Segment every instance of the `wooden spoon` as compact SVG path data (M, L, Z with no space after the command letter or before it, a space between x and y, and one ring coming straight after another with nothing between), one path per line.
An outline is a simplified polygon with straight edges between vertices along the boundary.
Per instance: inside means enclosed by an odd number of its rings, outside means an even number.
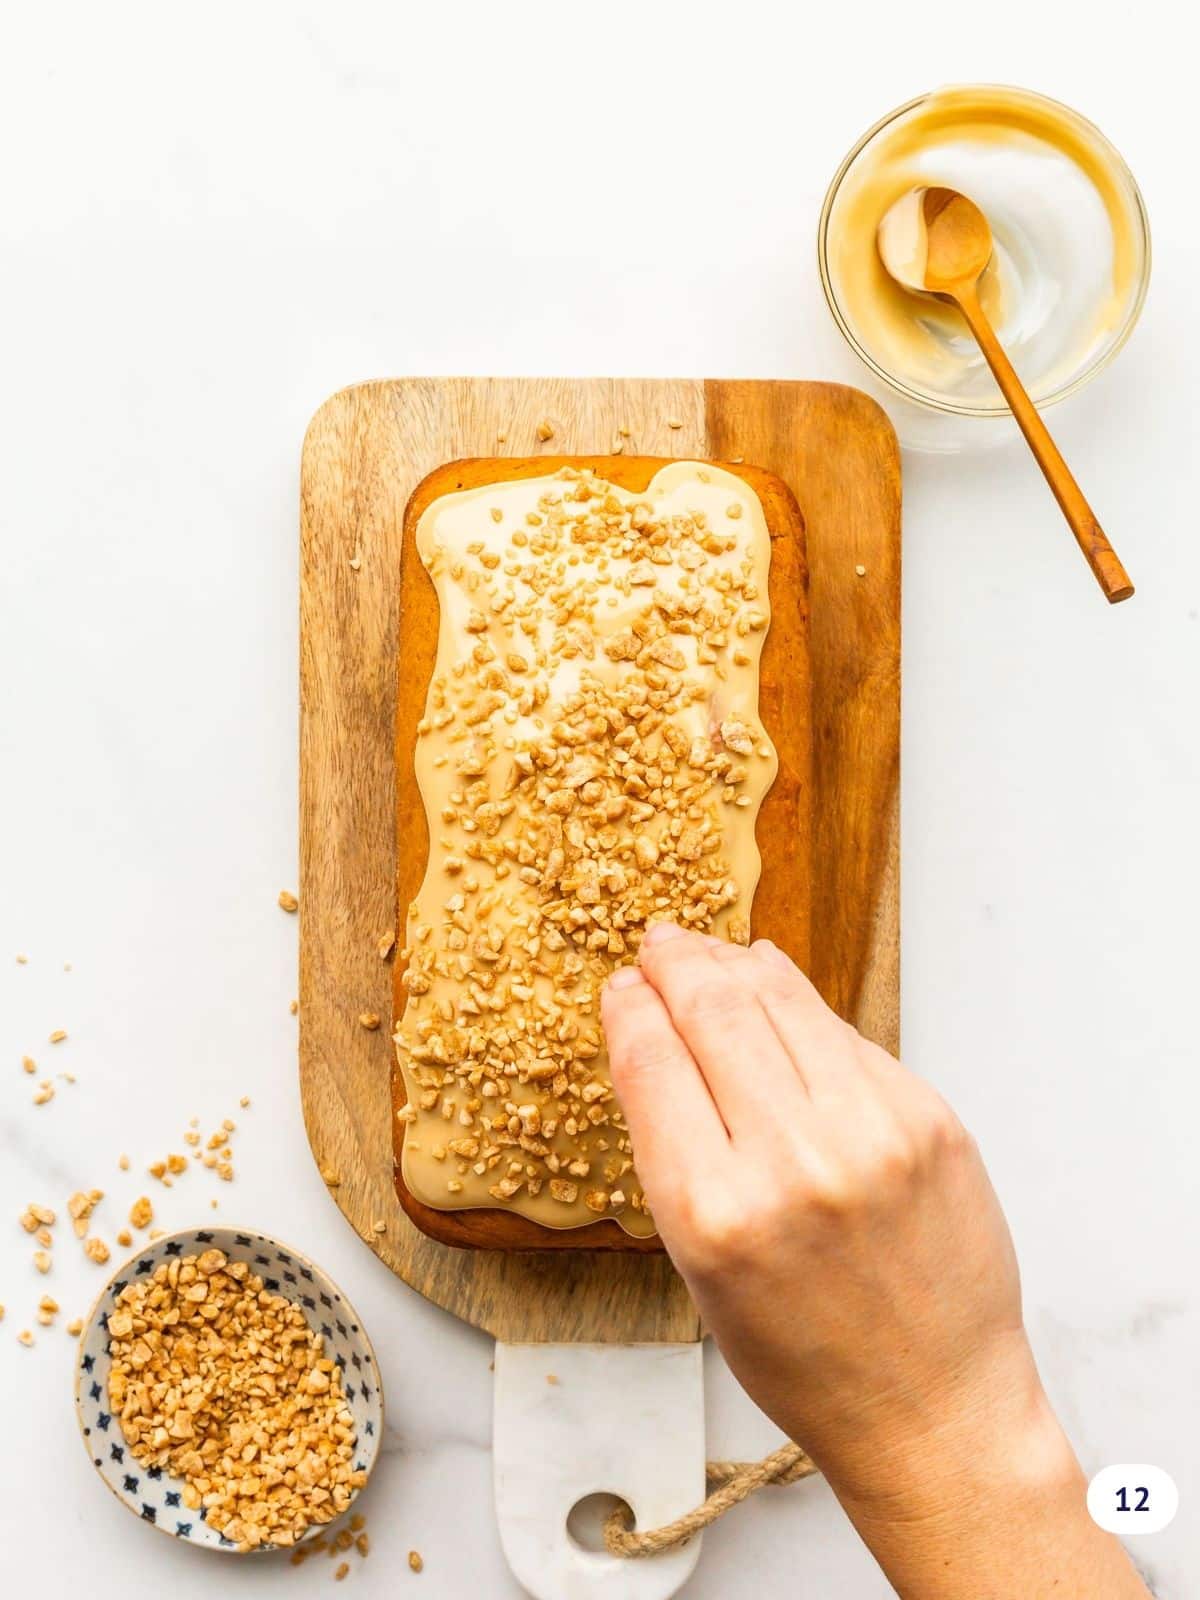
M885 269L905 289L949 299L958 305L1108 601L1123 601L1135 592L1130 580L1008 358L982 308L978 293L978 280L993 255L992 235L985 215L969 198L945 187L910 190L891 207L879 225L877 244Z

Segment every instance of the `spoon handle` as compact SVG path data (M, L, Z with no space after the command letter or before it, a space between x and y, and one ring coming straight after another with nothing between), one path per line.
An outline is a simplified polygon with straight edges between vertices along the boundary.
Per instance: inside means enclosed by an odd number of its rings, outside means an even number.
M1112 603L1128 599L1135 591L1132 583L1017 374L982 309L973 285L959 284L952 291L976 339L1017 422L1107 599Z

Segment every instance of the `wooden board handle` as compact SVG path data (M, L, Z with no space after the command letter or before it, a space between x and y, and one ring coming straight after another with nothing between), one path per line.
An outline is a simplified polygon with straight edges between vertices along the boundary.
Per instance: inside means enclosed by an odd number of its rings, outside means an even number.
M953 293L1084 555L1110 604L1125 600L1134 594L1134 586L1118 557L983 312L973 286L957 286Z

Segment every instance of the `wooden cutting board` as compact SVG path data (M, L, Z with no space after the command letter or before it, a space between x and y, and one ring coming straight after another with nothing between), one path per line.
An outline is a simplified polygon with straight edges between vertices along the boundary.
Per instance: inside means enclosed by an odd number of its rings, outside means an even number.
M360 1014L389 1015L391 969L378 953L379 938L403 923L395 898L393 749L400 544L406 501L420 479L444 461L467 456L610 453L744 461L776 472L793 489L806 520L810 584L815 789L812 977L833 1007L890 1049L898 1044L898 846L900 551L899 456L894 434L879 406L858 391L830 384L727 380L404 379L370 383L340 392L320 407L305 437L301 476L301 1091L310 1145L335 1201L358 1233L399 1276L442 1308L506 1341L683 1342L700 1336L696 1311L668 1261L659 1255L463 1252L425 1238L404 1215L393 1189L389 1033L362 1027Z

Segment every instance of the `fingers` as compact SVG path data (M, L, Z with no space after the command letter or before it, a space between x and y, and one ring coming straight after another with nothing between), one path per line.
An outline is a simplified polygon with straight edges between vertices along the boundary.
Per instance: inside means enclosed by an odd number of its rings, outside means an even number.
M771 941L761 940L749 951L770 969L770 978L758 985L759 998L789 1052L808 1081L816 1107L828 1105L835 1114L847 1112L853 1100L853 1125L847 1127L845 1115L838 1115L838 1135L850 1134L857 1143L866 1144L869 1126L900 1126L919 1140L928 1121L943 1119L945 1109L936 1093L884 1049L861 1036L826 1006L807 977Z
M705 1081L657 993L636 967L618 969L602 991L601 1006L613 1083L626 1117L641 1178L654 1205L662 1205L663 1191L673 1178L683 1179L691 1168L710 1167L728 1148L728 1135Z
M668 924L657 924L648 931L639 951L639 964L668 1011L672 1024L702 1072L726 1127L734 1140L771 1135L801 1112L805 1088L757 997L756 986L739 979L726 952L734 948Z
M757 998L814 1102L842 1101L865 1086L859 1034L827 1005L806 975L770 940L758 940L746 951L752 963L734 968L747 983L753 984Z

